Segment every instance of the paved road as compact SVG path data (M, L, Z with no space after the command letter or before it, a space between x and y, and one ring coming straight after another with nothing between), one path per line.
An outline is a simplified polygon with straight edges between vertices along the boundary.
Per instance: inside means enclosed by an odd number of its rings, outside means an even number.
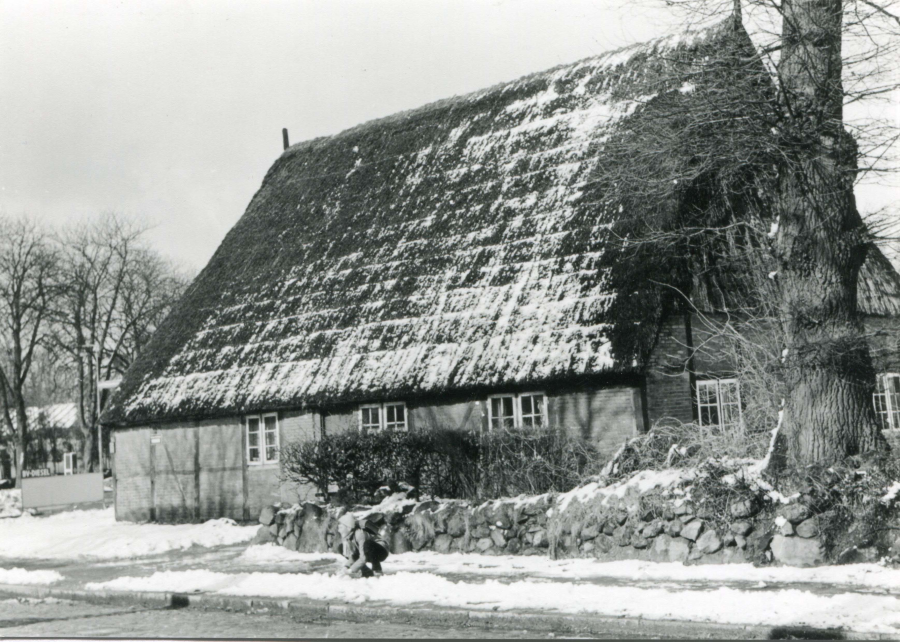
M502 638L509 639L536 638L553 639L555 635L537 631L506 631L475 628L432 627L376 621L364 624L348 622L310 623L298 622L283 614L245 613L183 609L102 606L67 600L21 598L0 600L0 638L86 637L91 638L113 637L126 638L269 638ZM749 632L735 629L716 632L701 626L689 631L683 628L670 632L663 630L645 631L652 638L745 638L755 637ZM601 638L631 638L644 637L617 627L606 634L597 634Z
M0 601L0 638L41 637L212 638L502 638L551 637L544 634L530 634L525 631L489 631L471 628L433 628L377 622L366 624L343 622L312 624L297 622L283 615L253 614L195 610L149 609L112 607L57 600L10 599Z

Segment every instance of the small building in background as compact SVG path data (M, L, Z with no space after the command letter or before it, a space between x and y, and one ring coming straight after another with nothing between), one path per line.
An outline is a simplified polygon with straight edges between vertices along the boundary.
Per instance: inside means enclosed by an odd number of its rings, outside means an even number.
M60 403L39 407L27 407L28 427L25 465L26 469L49 469L52 475L73 474L78 472L84 437L76 403Z

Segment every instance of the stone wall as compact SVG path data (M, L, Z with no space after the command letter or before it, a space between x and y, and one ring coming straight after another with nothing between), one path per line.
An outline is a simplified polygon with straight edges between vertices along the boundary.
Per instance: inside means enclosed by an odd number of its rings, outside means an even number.
M567 496L545 495L489 502L475 506L463 501L395 501L373 508L356 506L353 512L360 519L366 519L390 545L392 554L429 549L440 553L463 552L490 555L546 555L552 557L582 557L609 560L631 559L692 563L778 563L807 566L826 562L815 518L800 504L781 505L762 510L757 499L736 500L729 505L727 517L709 515L689 501L651 493L647 496L626 487L626 493L597 494L583 501ZM255 544L274 542L289 549L304 552L340 551L336 524L340 509L308 503L288 507L268 506L261 511Z

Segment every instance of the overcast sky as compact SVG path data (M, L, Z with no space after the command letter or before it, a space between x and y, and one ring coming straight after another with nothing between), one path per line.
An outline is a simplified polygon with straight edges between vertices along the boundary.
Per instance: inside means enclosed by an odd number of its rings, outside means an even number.
M104 211L119 211L153 224L148 238L162 251L191 269L201 268L242 213L281 150L281 127L288 127L292 142L337 132L358 123L654 37L677 28L679 17L625 0L278 0L78 1L0 0L0 212L31 215L52 225ZM881 204L892 195L882 189L860 205Z

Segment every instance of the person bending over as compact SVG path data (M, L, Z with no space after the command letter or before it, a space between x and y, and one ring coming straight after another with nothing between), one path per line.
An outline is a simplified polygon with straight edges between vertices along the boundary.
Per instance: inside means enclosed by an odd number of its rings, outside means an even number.
M346 513L339 518L338 529L342 539L342 552L346 559L347 573L352 575L360 571L362 577L370 577L383 574L381 564L388 556L388 551L386 543L378 538L377 534L366 522L359 523L351 513ZM372 564L370 569L367 564Z

